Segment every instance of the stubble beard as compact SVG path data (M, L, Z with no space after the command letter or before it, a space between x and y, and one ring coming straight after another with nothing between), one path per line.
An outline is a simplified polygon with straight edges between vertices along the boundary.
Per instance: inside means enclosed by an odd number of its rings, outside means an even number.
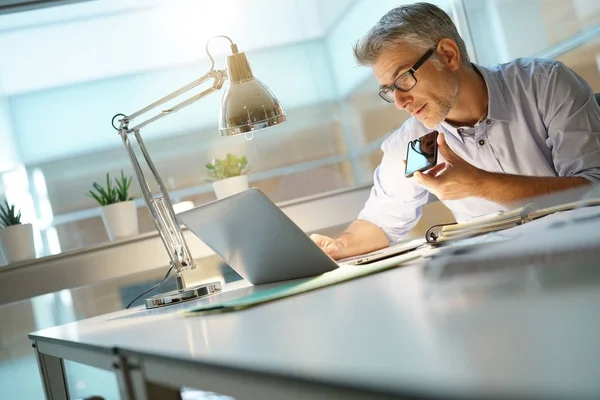
M430 114L428 119L425 121L421 121L428 129L432 129L439 125L443 121L444 121L454 105L455 105L458 91L458 81L453 75L446 73L442 69L440 72L442 77L441 82L441 87L439 91L440 96L434 101L435 109L433 115Z

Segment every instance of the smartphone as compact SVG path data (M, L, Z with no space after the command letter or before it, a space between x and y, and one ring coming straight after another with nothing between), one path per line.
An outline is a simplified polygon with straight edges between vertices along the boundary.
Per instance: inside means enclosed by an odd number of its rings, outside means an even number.
M437 163L437 156L438 150L437 143L438 131L433 131L419 138L409 142L407 148L405 176L407 177L412 177L414 173L418 171L422 172L434 167Z

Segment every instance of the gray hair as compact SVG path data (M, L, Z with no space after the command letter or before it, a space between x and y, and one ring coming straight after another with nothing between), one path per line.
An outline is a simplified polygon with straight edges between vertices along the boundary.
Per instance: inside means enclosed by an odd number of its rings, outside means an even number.
M368 66L373 65L384 50L393 48L399 44L408 44L425 51L435 46L442 38L449 38L456 42L459 49L462 62L468 65L470 61L464 40L460 36L453 22L447 13L435 5L427 3L415 3L394 8L383 16L376 25L372 27L366 35L353 46L355 58L359 65Z

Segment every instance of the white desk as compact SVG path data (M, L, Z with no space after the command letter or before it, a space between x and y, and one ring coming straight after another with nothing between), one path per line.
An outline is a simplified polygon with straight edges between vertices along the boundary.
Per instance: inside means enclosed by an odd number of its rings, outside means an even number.
M600 399L600 276L597 259L580 263L573 259L553 264L542 258L546 266L530 262L526 265L505 264L504 268L481 272L466 271L435 273L435 262L424 265L418 263L238 312L200 317L184 318L176 311L215 301L215 297L152 311L138 309L122 311L30 334L37 351L49 399L67 399L61 358L116 371L123 399L159 399L178 398L178 388L185 386L229 395L239 399L380 399L400 396L426 398L495 398ZM600 219L578 224L577 233L561 228L551 234L554 239L566 233L578 244L578 236L590 238L583 246L600 249ZM508 241L486 244L492 252L502 248L508 253L518 243ZM220 294L229 298L251 289L247 288ZM535 222L547 233L550 228L542 220ZM450 258L467 257L463 254Z

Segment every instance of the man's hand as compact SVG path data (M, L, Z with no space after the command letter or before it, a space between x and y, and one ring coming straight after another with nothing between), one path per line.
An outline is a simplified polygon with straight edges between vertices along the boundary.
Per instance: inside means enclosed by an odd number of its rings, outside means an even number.
M388 238L382 229L369 221L359 219L352 222L344 232L336 238L332 238L318 234L312 234L310 237L321 249L331 257L336 260L366 253L389 246Z
M420 183L425 186L441 200L457 200L472 196L482 196L482 188L487 172L477 168L465 161L453 152L448 146L445 140L444 134L440 133L438 137L438 147L439 151L446 161L437 165L424 173L418 172L414 173L414 178Z
M444 135L440 134L438 138L438 149L446 161L423 173L416 172L413 177L420 183L425 186L441 200L456 200L468 197L480 197L498 203L510 205L522 200L563 190L589 186L590 182L584 178L576 176L568 177L537 177L513 175L508 174L488 172L475 167L462 159L447 146Z
M339 260L348 256L344 254L348 251L347 250L345 241L341 238L334 239L323 235L317 234L312 234L310 237L317 245L331 257L335 260Z

